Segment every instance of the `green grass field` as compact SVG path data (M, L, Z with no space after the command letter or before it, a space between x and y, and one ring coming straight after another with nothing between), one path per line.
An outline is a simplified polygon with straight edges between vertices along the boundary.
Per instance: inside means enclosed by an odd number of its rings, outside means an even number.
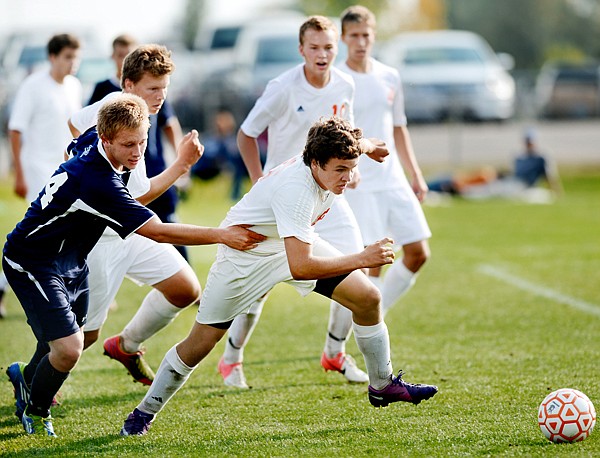
M580 389L600 408L600 168L582 171L562 171L566 195L552 206L499 201L473 202L455 200L439 206L425 206L434 237L430 241L433 255L415 286L387 316L395 370L404 369L406 381L438 384L440 394L419 406L395 404L383 409L372 408L367 399L366 386L349 385L339 374L323 373L319 364L329 311L328 301L316 294L303 299L290 287L280 284L273 292L245 355L245 371L252 390L244 391L224 387L215 369L223 343L199 366L186 385L156 419L148 436L124 438L117 435L123 421L145 394L145 386L133 383L123 367L103 356L100 343L87 350L62 390L62 404L53 409L58 440L26 437L14 414L12 387L3 374L8 363L29 359L35 342L13 293L8 294L8 317L0 322L0 364L4 381L0 386L0 456L174 456L249 456L363 457L406 456L600 456L600 427L583 443L556 445L546 440L537 426L537 406L550 391L565 387ZM217 225L231 204L227 201L228 181L221 179L210 183L196 183L180 211L181 220L206 225ZM170 326L147 342L147 360L156 369L166 351L188 333L195 316L194 310L188 309ZM101 335L101 340L121 330L148 290L126 281L118 296L119 308L111 313ZM10 182L0 184L0 233L7 233L24 213L25 205L12 197ZM215 247L191 247L192 264L203 284L215 251ZM353 340L347 348L365 366Z

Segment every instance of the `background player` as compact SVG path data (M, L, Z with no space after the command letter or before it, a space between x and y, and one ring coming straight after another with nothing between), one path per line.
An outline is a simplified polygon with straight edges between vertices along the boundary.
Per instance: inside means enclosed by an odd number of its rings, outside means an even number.
M429 257L430 253L427 240L431 234L419 201L423 201L428 189L416 160L407 126L401 81L397 70L383 64L372 57L372 51L375 40L375 18L371 11L362 6L351 6L341 14L342 38L348 49L348 57L339 67L353 77L356 86L354 108L356 124L362 128L366 136L380 138L389 146L391 157L383 164L376 164L363 158L358 162L362 180L355 189L348 190L346 197L358 221L365 246L385 236L393 238L402 248L402 260L389 267L381 283L380 278L381 268L369 270L370 279L381 289L383 314L387 312L415 283L417 273ZM404 171L408 173L410 180L409 184Z

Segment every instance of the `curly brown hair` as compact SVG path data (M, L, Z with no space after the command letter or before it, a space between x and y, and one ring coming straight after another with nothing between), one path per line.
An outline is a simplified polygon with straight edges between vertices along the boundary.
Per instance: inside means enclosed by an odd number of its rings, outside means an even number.
M345 160L354 159L360 156L362 152L360 141L363 138L361 128L355 128L347 121L338 117L333 116L328 118L322 117L315 123L311 127L308 133L307 141L303 153L303 162L309 167L313 161L322 168L333 158Z
M121 82L121 86L124 87L125 80L128 79L134 83L138 83L146 73L156 77L172 74L175 69L175 65L171 58L171 53L166 47L156 44L146 44L138 47L127 55L123 63Z

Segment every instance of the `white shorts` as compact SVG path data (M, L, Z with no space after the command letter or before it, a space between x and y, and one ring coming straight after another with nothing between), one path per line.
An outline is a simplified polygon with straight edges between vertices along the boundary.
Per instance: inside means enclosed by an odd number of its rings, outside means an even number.
M334 200L330 210L315 226L315 230L319 235L320 238L324 240L344 254L352 254L357 253L363 250L363 243L360 229L356 218L348 202L344 197L344 195L340 195Z
M124 240L117 236L103 237L88 255L87 261L90 273L89 278L90 294L86 330L99 330L106 320L110 304L112 303L125 276L139 284L153 285L169 278L181 270L187 263L181 255L172 245L159 243L137 234L133 235Z
M365 246L387 237L391 237L396 245L400 246L424 240L432 236L420 203L410 188L406 189L397 188L383 191L366 192L351 190L347 192L346 197L357 219Z
M261 256L232 249L224 245L219 245L216 260L210 269L197 314L196 321L202 324L211 324L224 323L234 319L238 315L246 313L253 304L267 293L277 284L283 282L290 284L304 297L315 289L316 280L293 280L285 251L269 256ZM342 254L322 239L317 238L313 244L313 255L334 257Z

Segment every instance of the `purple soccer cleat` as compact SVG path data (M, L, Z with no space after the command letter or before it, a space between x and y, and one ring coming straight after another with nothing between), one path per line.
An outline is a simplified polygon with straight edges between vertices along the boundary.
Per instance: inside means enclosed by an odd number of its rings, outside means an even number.
M151 425L155 415L145 413L135 408L133 412L128 415L120 432L121 437L122 436L145 435L148 431Z
M394 402L409 402L415 405L434 396L439 391L436 385L413 384L402 381L403 372L400 370L397 377L392 377L391 384L381 390L377 390L370 386L368 388L369 402L376 407L385 407Z

